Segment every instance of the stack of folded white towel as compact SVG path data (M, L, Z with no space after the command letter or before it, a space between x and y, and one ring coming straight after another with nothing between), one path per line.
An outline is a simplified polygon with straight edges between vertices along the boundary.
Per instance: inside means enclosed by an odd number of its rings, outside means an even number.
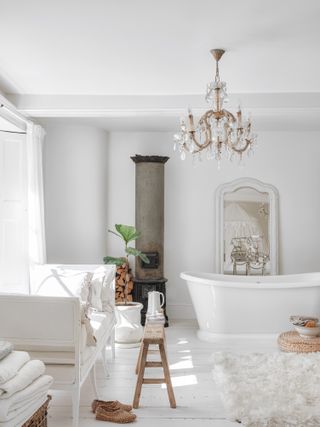
M30 360L29 353L22 351L13 351L13 346L8 342L0 341L0 427L20 427L46 400L49 389L53 381L52 376L44 375L45 369L44 363L39 360Z

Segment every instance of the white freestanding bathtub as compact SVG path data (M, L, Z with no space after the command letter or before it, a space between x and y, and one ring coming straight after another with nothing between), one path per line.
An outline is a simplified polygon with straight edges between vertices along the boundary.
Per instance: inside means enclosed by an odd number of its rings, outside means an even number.
M289 320L290 315L301 315L320 316L320 273L313 273L277 276L236 276L205 273L183 272L180 277L186 280L199 325L198 336L201 340L214 341L218 338L245 335L275 334L292 329Z

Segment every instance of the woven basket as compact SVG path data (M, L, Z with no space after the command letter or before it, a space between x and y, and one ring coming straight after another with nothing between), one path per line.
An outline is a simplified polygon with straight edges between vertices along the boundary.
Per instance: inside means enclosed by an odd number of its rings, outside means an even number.
M316 352L320 351L320 337L310 338L311 339L306 338L302 338L296 331L290 331L279 334L278 341L279 348L283 351L288 352L307 353L312 352Z
M46 400L43 404L32 416L32 417L23 424L22 427L47 427L47 412L50 399L51 401L51 396L48 395Z

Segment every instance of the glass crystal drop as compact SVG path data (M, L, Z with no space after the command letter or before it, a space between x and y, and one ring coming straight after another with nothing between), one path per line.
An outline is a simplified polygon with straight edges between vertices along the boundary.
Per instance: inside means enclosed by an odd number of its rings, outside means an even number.
M180 157L182 161L183 159L183 162L186 158L186 154L184 150L181 152L181 153Z

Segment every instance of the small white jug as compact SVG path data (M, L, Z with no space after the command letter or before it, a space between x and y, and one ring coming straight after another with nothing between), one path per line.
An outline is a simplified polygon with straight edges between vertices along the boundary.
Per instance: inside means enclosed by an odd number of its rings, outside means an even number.
M162 292L154 291L150 291L152 292L148 292L148 305L147 314L150 315L156 315L161 313L161 307L163 307L165 300L164 294Z

